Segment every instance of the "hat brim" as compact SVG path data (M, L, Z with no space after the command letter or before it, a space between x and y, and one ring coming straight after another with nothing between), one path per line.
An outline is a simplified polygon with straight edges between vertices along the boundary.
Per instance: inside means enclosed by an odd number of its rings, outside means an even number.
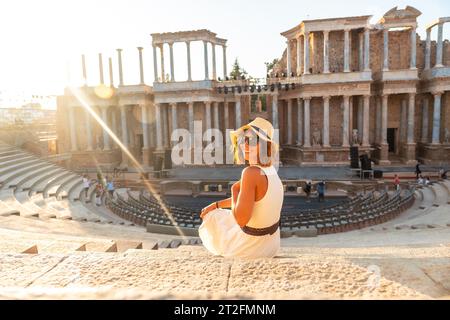
M265 141L271 142L272 145L276 148L278 148L278 144L274 141L270 139L259 131L249 124L247 124L242 126L236 130L230 132L230 137L233 144L235 144L239 136L243 134L245 130L250 129L256 134L258 135L258 137Z

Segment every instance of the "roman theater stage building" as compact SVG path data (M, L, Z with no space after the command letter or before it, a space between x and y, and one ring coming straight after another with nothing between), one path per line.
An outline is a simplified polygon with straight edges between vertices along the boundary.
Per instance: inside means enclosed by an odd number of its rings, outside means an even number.
M130 85L123 82L121 49L117 49L119 84L116 88L113 81L108 85L103 84L103 58L99 55L100 86L85 86L75 89L93 109L89 113L70 88L58 100L58 128L59 150L72 153L74 164L79 167L111 166L131 166L129 158L96 118L101 119L144 168L151 168L156 156L169 156L172 147L171 134L174 129L182 128L193 132L194 121L201 121L203 131L213 127L223 132L224 142L228 137L225 130L236 128L258 116L266 118L279 130L282 163L348 165L350 146L358 146L361 153L368 152L377 163L383 165L394 163L414 164L418 161L427 164L450 164L450 47L448 41L443 39L443 25L450 21L450 17L440 18L426 26L426 39L422 40L417 33L417 18L422 12L408 6L404 9L392 8L375 25L369 22L372 16L345 17L328 19L306 20L281 34L286 40L286 47L278 64L265 79L230 79L227 70L226 40L207 30L200 30L152 34L154 82L150 85L145 84L141 47L137 51L140 60L140 83ZM204 56L194 58L202 60L204 78L193 80L191 49L192 42L201 42ZM187 67L187 79L175 79L175 68L181 60ZM183 57L174 57L173 45L182 42L187 52ZM430 33L437 28L437 39L433 40ZM170 70L164 70L166 58L170 61ZM109 65L110 79L114 78L111 60ZM83 76L86 80L86 69L83 56ZM219 49L222 61L216 61ZM99 88L105 90L108 94L99 94ZM219 63L224 74L218 75ZM198 142L196 146L204 146L204 142Z

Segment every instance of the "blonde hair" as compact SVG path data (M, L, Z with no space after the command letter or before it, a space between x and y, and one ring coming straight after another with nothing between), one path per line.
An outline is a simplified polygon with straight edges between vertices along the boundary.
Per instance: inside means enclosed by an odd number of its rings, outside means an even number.
M244 130L242 134L238 136L233 136L232 135L230 148L233 153L233 155L234 163L239 164L245 164L245 159L239 146L243 142L240 142L240 138L242 138L247 129L245 130ZM258 139L258 143L261 147L261 141L265 141L264 142L267 146L267 155L268 161L264 163L261 163L260 154L258 151L257 159L258 163L264 165L268 165L272 163L276 150L274 147L274 144L270 141L266 141L262 139L260 139L257 135Z

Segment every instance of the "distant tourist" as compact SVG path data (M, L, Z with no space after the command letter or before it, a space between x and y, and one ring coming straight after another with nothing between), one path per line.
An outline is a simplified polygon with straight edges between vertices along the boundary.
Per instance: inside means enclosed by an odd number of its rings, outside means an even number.
M311 181L307 181L304 189L306 195L307 201L308 203L310 200L310 196L312 188L312 186Z
M273 164L273 160L278 145L273 141L274 127L266 120L258 117L250 123L230 133L231 143L235 152L235 160L248 164L242 172L240 180L231 187L231 197L220 201L215 202L202 209L200 217L204 220L199 229L199 235L205 247L214 254L226 257L253 258L269 258L274 256L278 253L280 246L280 217L284 194L282 183Z
M416 175L416 179L419 179L419 175L423 172L420 170L420 164L418 163L417 162L415 171Z
M425 185L427 186L431 184L430 178L427 176L424 182L424 186Z
M398 175L396 174L395 173L394 182L395 190L398 191L400 190L400 179Z
M82 181L83 185L83 189L85 193L85 197L87 200L88 195L88 191L90 187L90 180L87 175L88 174L84 174L83 177Z
M110 179L107 183L107 190L111 198L113 198L114 194L114 182L111 180Z
M417 183L420 185L423 185L424 184L424 180L422 176L423 175L420 175L418 181L417 179Z
M95 193L96 206L101 206L102 202L102 200L101 200L104 190L102 185L101 184L97 184L96 190Z
M325 180L324 182L323 180L319 182L317 186L318 196L318 201L321 202L325 200L324 198L325 190Z

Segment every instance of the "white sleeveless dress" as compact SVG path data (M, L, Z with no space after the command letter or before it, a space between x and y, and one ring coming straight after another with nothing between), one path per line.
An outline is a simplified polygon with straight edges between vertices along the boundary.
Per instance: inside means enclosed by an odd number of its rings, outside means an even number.
M271 235L258 236L254 236L244 233L236 221L230 209L224 209L220 208L212 211L207 214L199 228L199 235L204 245L211 253L225 257L254 258L267 258L275 256L278 252L280 247L280 229ZM279 221L284 195L282 183L278 175L276 170L273 166L267 167L257 166L264 172L268 179L268 187L265 195L260 200L255 202L251 218L247 226L254 228L264 228L272 226Z

